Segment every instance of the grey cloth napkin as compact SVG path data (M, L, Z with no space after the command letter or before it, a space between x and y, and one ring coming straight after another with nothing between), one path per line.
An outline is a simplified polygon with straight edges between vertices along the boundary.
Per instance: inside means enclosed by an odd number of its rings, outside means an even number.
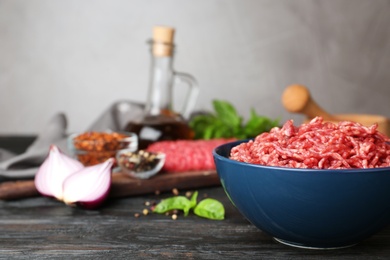
M114 103L98 117L88 129L88 130L93 131L105 131L110 130L115 131L119 131L123 130L128 122L142 117L144 109L144 104L130 101L122 100L124 101L118 101Z
M52 117L45 127L41 131L32 144L28 147L24 153L17 155L0 148L0 179L22 179L34 177L39 167L46 158L48 154L50 146L53 144L57 146L66 154L71 155L67 143L67 139L68 135L67 130L67 119L64 113L58 113ZM144 104L128 101L118 101L112 105L102 113L86 131L108 131L106 130L118 131L123 130L127 122L134 120L142 116Z

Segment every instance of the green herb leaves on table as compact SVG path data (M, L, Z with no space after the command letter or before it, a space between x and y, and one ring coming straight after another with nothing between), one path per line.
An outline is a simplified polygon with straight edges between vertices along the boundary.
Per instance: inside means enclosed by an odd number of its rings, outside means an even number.
M183 211L185 216L187 216L191 208L191 202L187 197L183 196L174 196L176 197L172 197L165 199L158 204L156 206L153 211L153 212L158 213L164 213L173 210L181 210Z
M198 192L195 191L189 200L186 196L176 196L165 199L160 202L156 206L153 210L154 213L158 213L162 214L169 211L176 210L181 210L184 212L184 216L187 216L191 208L196 216L197 216L214 220L223 220L224 218L225 210L223 204L215 199L209 198L204 199L197 203Z
M194 213L199 216L202 217L217 220L223 220L224 218L225 211L222 203L214 199L210 198L203 199L205 200L200 201L198 205L194 208Z
M245 125L243 121L243 117L238 114L234 106L230 102L219 100L213 100L214 113L205 114L194 116L189 123L190 127L195 131L195 139L203 139L228 138L232 138L243 139L252 138L263 132L268 131L279 124L279 120L273 120L264 116L258 115L254 109L251 108L250 117Z

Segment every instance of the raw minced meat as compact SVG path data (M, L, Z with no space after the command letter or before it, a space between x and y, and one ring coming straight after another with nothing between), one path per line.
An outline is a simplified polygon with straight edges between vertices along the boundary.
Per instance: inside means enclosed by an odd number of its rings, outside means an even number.
M260 134L254 139L232 148L230 158L237 161L270 166L276 166L296 168L329 169L365 168L390 167L390 147L389 138L378 131L376 124L366 127L358 123L347 121L340 122L336 124L328 122L324 122L321 117L316 117L307 124L303 124L299 127L294 126L293 121L289 120L280 128L276 127L267 132Z
M147 150L151 152L161 152L166 154L166 159L162 170L166 172L185 172L192 171L215 170L215 166L212 153L213 149L220 145L233 140L234 139L213 139L211 140L187 140L165 141L158 141L148 146Z

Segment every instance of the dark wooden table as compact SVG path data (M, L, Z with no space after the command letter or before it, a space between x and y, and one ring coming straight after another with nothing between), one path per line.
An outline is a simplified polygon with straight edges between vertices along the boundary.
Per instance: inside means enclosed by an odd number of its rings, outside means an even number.
M198 189L200 198L205 195L219 200L224 204L226 211L226 220L216 221L200 218L192 214L186 217L179 215L178 219L174 220L169 216L154 214L143 215L142 210L149 207L144 205L146 201L153 202L172 195L168 193L132 197L120 199L111 199L98 210L87 210L67 206L60 202L51 199L40 197L9 201L0 201L0 259L390 259L390 228L353 247L336 250L312 250L293 248L280 244L245 220L229 201L221 187L212 187L204 189ZM135 213L140 213L141 217L135 217Z

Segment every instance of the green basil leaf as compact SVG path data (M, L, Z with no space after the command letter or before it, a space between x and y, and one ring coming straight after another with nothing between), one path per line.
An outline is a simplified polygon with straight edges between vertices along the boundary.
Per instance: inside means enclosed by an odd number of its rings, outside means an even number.
M232 132L229 128L223 127L217 127L214 131L213 138L228 138L232 136Z
M261 133L268 131L272 128L276 126L278 126L278 120L273 121L266 117L257 115L257 114L253 108L251 111L251 115L247 123L244 128L245 136L246 134L247 138L251 138L256 136Z
M210 198L206 198L198 203L194 210L194 213L199 216L202 217L214 220L222 220L224 219L225 211L224 207L222 203L214 199Z
M202 137L202 139L208 140L213 138L214 134L213 134L215 129L215 125L214 123L209 125L204 129L204 131Z
M161 202L157 204L153 211L153 212L158 213L164 213L173 210L181 210L183 211L185 216L187 216L191 207L191 203L189 199L184 196L174 196L176 197L172 197L162 200Z
M194 116L189 123L190 126L195 133L195 139L200 139L229 138L245 139L254 137L261 133L268 131L273 127L278 126L280 120L272 120L264 116L261 116L256 113L254 109L251 109L250 118L244 126L243 119L237 112L233 105L227 101L217 100L213 100L213 105L215 113L210 113Z
M216 112L218 118L225 124L232 127L240 127L242 120L242 119L238 114L236 110L233 105L226 101L216 100L213 101L213 106Z
M189 123L189 125L193 130L195 134L195 139L202 139L204 135L204 133L208 126L213 124L215 121L216 120L215 116L211 115L197 115L199 116L195 116Z
M235 128L233 128L225 124L221 120L217 119L213 124L213 128L212 137L209 139L214 138L229 138L233 136L234 134Z

